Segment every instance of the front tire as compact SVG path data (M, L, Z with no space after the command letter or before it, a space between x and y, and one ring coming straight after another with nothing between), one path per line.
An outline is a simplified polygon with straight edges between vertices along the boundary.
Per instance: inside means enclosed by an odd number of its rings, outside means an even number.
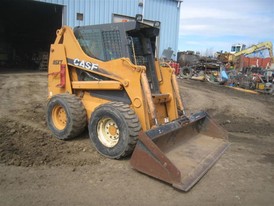
M100 106L95 109L91 116L89 126L89 135L91 140L98 152L107 157L112 158L119 159L127 156L131 154L136 144L139 132L141 131L141 127L137 116L133 110L127 105L123 103L119 102L111 102Z
M59 94L52 97L48 102L47 106L46 119L48 127L57 138L62 140L66 140L71 139L77 136L82 133L85 128L87 123L86 118L86 112L84 107L81 101L81 99L74 95L68 94Z

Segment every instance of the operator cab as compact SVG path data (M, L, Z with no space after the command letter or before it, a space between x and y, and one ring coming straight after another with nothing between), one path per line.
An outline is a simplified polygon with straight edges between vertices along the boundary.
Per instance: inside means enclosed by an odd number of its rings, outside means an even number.
M139 22L135 21L125 22L108 24L77 27L74 29L74 33L83 51L90 57L98 59L102 61L110 61L115 59L124 58L129 58L132 63L136 65L141 65L146 66L146 71L148 79L151 89L153 93L159 93L159 85L155 69L156 38L159 34L159 28L153 27L149 25Z

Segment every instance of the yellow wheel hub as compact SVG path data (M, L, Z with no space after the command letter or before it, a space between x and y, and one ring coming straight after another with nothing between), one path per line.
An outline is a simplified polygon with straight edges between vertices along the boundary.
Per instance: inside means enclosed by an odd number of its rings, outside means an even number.
M61 105L57 105L53 108L52 113L52 118L54 125L58 130L62 130L66 127L67 121L67 115L65 110Z

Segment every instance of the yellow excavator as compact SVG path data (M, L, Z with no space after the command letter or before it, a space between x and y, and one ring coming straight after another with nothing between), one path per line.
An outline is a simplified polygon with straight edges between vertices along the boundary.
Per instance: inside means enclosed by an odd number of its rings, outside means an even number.
M234 55L236 56L236 57L241 55L243 54L247 55L248 54L254 53L253 52L265 49L269 50L269 53L270 57L273 57L273 46L271 42L269 41L265 41L267 42L258 43L260 44L254 45L252 46L235 53Z
M267 66L267 68L274 68L274 62L273 51L273 47L272 42L268 41L264 42L262 42L237 52L233 54L232 55L234 63L236 66L236 68L241 69L243 68L243 64L244 64L242 59L241 58L242 56L252 54L252 53L264 50L268 50L270 59L270 61Z
M246 47L244 44L236 44L232 45L230 54L226 52L224 53L216 53L219 60L226 64L227 63L232 63L236 65L236 69L242 69L243 65L242 66L243 62L241 60L241 56L252 54L252 53L264 50L268 50L270 59L269 65L268 63L267 68L274 68L274 64L273 47L272 42L268 41L265 42L262 42L255 45L253 45L247 48Z
M72 29L66 26L58 30L55 42L51 45L48 72L48 98L46 114L47 125L55 137L61 140L67 140L77 136L88 126L90 139L97 151L108 158L119 159L131 155L130 163L136 170L168 183L181 190L188 191L211 167L219 158L228 147L227 132L204 112L199 112L188 117L185 114L176 77L173 70L169 65L161 64L156 57L156 39L159 34L159 28L136 21L78 27Z

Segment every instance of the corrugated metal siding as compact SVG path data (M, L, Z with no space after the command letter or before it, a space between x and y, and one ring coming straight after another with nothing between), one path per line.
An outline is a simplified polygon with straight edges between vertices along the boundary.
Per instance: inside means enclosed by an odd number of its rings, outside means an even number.
M79 26L97 24L110 23L112 20L112 14L114 13L129 16L134 16L137 14L142 14L142 10L143 8L138 6L139 0L38 0L38 1L55 4L64 5L66 10L66 15L65 19L67 20L66 24L72 27ZM173 0L145 0L144 3L144 18L150 20L161 21L160 46L159 50L161 55L162 51L170 46L176 53L178 46L179 18L179 8L177 8L177 1ZM83 13L84 17L83 21L76 20L76 13Z
M167 48L170 47L177 53L178 43L179 21L179 8L177 8L177 2L173 0L146 0L145 3L145 12L144 17L145 19L156 20L161 22L160 44L160 48L159 50L161 56L162 51Z

